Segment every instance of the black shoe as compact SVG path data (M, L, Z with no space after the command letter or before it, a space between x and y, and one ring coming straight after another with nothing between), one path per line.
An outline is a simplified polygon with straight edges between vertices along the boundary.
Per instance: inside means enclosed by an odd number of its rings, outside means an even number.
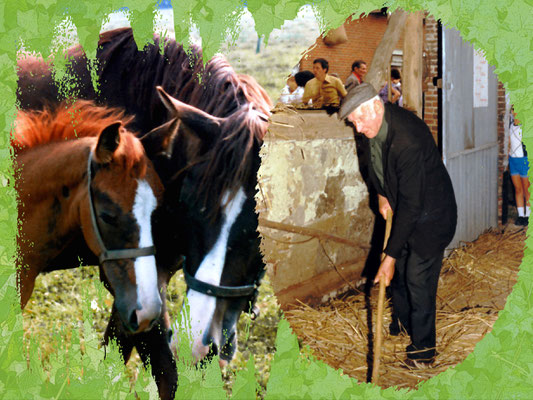
M436 358L438 353L435 348L418 348L411 343L406 348L407 358L409 359L426 363L432 363Z
M526 226L528 223L528 218L518 216L514 223L514 224L518 226Z
M402 367L407 368L412 370L419 369L426 369L431 367L435 360L434 358L428 359L416 359L406 358Z

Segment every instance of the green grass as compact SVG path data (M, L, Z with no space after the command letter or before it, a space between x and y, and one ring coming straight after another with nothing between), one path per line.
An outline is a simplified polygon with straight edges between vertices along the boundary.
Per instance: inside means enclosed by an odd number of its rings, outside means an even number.
M82 335L84 318L84 311L90 310L94 330L102 339L111 310L112 298L99 282L98 267L85 267L76 269L53 272L39 276L32 296L23 314L26 342L38 343L39 354L29 354L28 357L39 357L44 370L50 372L50 362L59 346L68 346L70 337L75 330ZM313 44L318 34L318 28L309 9L293 21L288 21L283 29L272 32L267 47L262 42L260 52L256 54L257 36L253 28L253 21L249 15L243 19L241 32L234 45L225 45L221 50L237 72L251 75L265 88L274 104L293 67L299 62L303 51ZM263 397L270 371L270 364L275 351L275 337L281 313L277 305L276 299L267 277L264 278L257 303L261 311L260 317L251 323L247 314L242 315L238 324L238 350L232 363L223 370L224 387L229 394L237 372L245 367L250 356L254 356L258 382L263 391L258 397ZM186 288L180 272L173 279L168 289L167 301L172 320L177 318ZM133 384L141 367L140 359L134 352L126 369L126 374ZM58 337L58 332L67 340L63 343Z
M50 373L51 360L59 347L67 346L74 331L78 332L83 338L84 309L90 308L94 331L102 340L113 301L112 297L99 282L98 267L82 267L75 269L53 272L41 275L37 279L35 289L29 302L23 313L26 346L37 342L39 350L39 354L29 354L29 357L39 357L44 370ZM224 387L229 394L237 372L245 368L250 355L254 355L258 382L265 391L269 375L270 365L275 349L275 338L277 327L281 314L267 277L261 287L257 304L260 308L261 314L257 320L250 323L249 314L242 314L238 324L238 349L233 361L223 372ZM178 317L186 287L180 272L169 284L167 300L172 322ZM142 367L139 356L134 352L125 371L133 386L136 377ZM58 333L65 339L59 340Z

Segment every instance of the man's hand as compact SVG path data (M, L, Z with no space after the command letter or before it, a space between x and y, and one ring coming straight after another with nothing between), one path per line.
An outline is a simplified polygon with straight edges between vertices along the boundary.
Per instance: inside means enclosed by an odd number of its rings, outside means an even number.
M374 280L374 283L378 283L383 279L386 286L389 286L392 279L394 275L395 267L395 263L396 259L388 255L386 255L382 262L380 266L377 274Z
M387 217L387 211L389 210L393 211L392 210L388 201L387 198L379 194L378 195L379 213L380 213L386 221Z

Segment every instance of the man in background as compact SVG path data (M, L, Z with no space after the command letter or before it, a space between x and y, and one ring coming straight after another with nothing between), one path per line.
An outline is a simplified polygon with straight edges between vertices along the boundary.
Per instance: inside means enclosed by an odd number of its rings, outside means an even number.
M314 108L333 107L339 107L341 99L346 96L347 93L341 80L328 74L329 66L328 61L322 58L318 58L313 61L313 72L315 77L306 83L302 100L305 105L307 105L310 99Z
M367 65L365 61L361 60L355 60L352 65L352 71L350 75L345 82L345 87L347 91L356 86L362 83L365 76L367 72Z

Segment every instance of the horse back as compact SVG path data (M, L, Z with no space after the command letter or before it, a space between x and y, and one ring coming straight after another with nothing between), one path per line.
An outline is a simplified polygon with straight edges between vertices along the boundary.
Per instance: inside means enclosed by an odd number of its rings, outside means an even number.
M113 107L121 107L128 114L136 117L130 126L134 131L146 132L161 124L167 120L167 114L155 91L156 86L162 84L168 86L169 79L165 76L168 65L160 51L158 35L154 36L154 43L146 46L142 52L138 50L131 28L121 28L101 33L96 56L96 63L90 63L82 47L76 44L65 53L69 60L67 64L65 78L59 83L55 81L53 74L53 65L42 58L27 55L18 60L18 87L17 96L21 109L41 110L47 107L53 108L67 97L94 100L98 103ZM95 72L98 79L96 92L91 77L91 72Z
M53 66L51 62L47 61L40 57L36 57L32 55L25 55L18 60L17 65L18 82L17 99L22 110L41 110L45 108L54 108L59 103L65 100L72 93L77 97L81 99L95 99L95 93L91 79L90 71L87 58L80 45L70 48L66 55L71 61L67 64L65 77L61 83L56 82L53 75Z

